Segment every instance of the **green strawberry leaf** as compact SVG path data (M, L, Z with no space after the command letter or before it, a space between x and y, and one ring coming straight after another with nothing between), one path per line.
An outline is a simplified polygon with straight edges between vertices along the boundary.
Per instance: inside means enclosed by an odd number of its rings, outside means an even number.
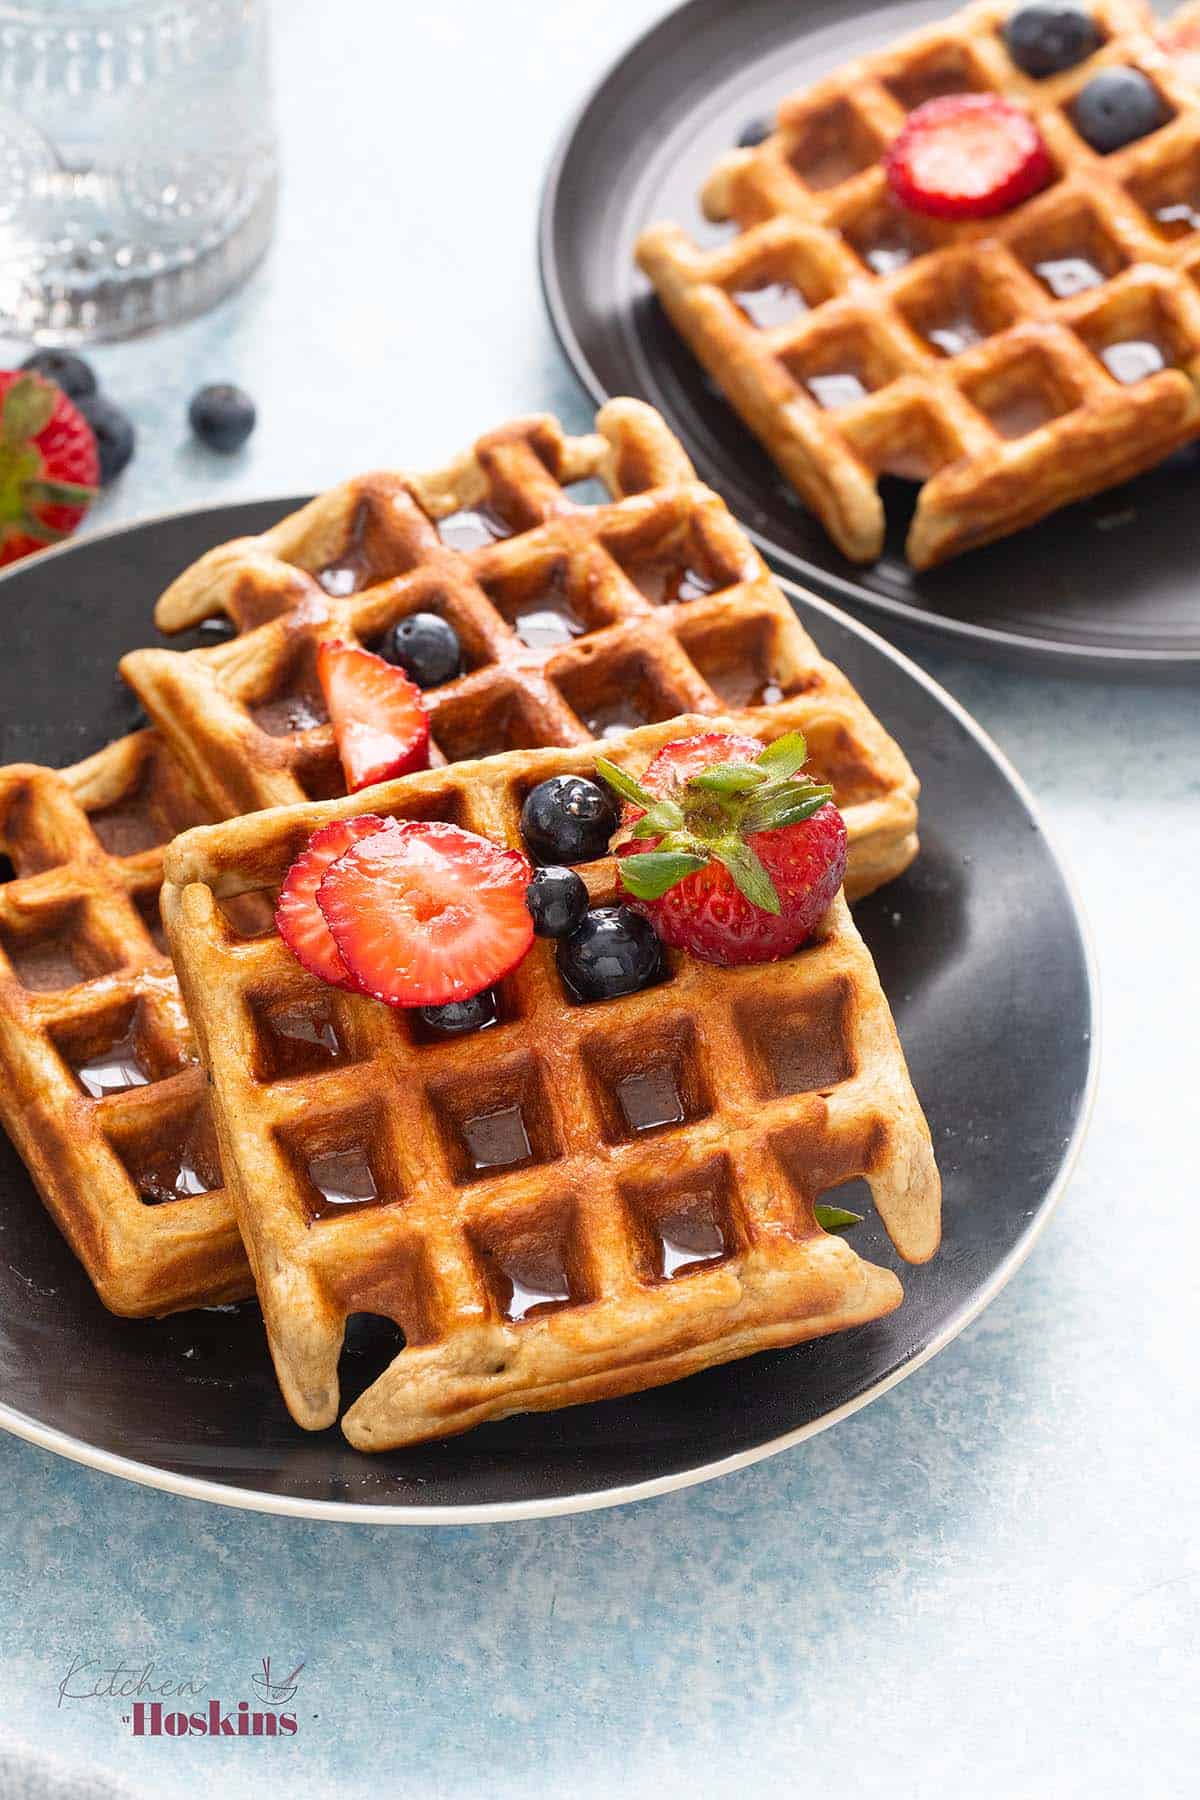
M831 1204L817 1203L813 1209L818 1223L824 1230L832 1232L844 1227L852 1226L861 1223L864 1215Z
M656 797L643 787L631 776L604 757L597 757L594 770L619 796L633 804L648 810L656 804Z
M626 890L638 898L648 900L659 898L688 875L695 873L707 866L706 858L682 852L653 851L642 854L621 858L619 866L620 879Z
M54 385L32 374L28 374L15 381L4 397L2 417L0 424L4 439L10 444L19 444L38 436L49 423L58 401L59 391Z
M681 830L685 822L683 809L673 800L663 799L654 803L633 828L632 835L639 839L660 836L668 832Z
M744 898L753 906L777 916L781 913L781 902L770 875L751 846L735 837L724 837L711 844L712 855L725 867Z
M728 763L712 765L690 778L686 785L689 789L721 795L739 795L751 792L769 780L769 773L753 765Z
M807 745L803 733L795 731L785 734L763 749L757 760L757 766L767 770L772 774L790 776L799 771L808 759Z
M832 797L832 789L826 786L789 784L785 788L764 794L748 806L741 822L743 830L749 834L780 829L804 822L822 808Z

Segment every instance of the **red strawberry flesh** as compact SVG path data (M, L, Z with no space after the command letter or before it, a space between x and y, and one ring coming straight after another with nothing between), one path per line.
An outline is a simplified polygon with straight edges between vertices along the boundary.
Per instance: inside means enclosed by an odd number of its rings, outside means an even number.
M338 821L318 831L289 871L281 889L276 912L276 926L284 943L308 971L329 984L356 991L357 983L347 970L317 903L317 891L328 868L358 842L387 828L388 821L369 814L346 821Z
M334 640L321 645L317 660L317 669L349 791L355 792L379 782L429 767L429 720L419 690L403 671L360 647Z
M468 999L494 984L524 957L533 941L533 924L524 899L533 869L522 854L447 823L411 821L397 824L354 847L327 870L317 900L341 957L361 991L396 1007L434 1006Z
M956 94L936 98L915 109L889 151L885 166L892 190L904 206L916 213L953 220L980 219L1008 211L1050 183L1054 172L1048 149L1034 120L1016 104L992 94Z

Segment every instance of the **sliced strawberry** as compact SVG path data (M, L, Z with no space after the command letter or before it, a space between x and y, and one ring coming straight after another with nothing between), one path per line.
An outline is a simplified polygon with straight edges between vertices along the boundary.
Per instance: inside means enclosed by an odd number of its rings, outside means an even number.
M344 964L317 903L317 890L329 866L360 841L387 828L388 821L369 814L346 821L332 823L315 833L302 855L291 867L282 887L276 913L276 926L283 941L308 971L332 985L356 991L357 985Z
M1023 109L995 94L964 93L937 97L914 110L887 155L885 167L893 192L904 206L916 213L954 220L980 219L1008 211L1048 184L1055 174L1048 150L1035 122Z
M525 956L533 940L533 924L524 898L533 870L520 851L501 849L487 839L445 822L402 822L351 849L328 869L318 891L318 902L341 957L361 991L396 1007L431 1006L469 999L495 983Z
M381 781L429 766L429 722L420 691L404 672L362 648L334 640L321 644L316 666L350 793Z

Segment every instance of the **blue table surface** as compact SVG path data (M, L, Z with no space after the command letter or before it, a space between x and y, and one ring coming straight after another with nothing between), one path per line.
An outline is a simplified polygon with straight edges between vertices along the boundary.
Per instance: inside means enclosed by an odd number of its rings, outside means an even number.
M771 1782L829 1797L969 1791L974 1797L1174 1795L1197 1792L1197 1423L1194 1322L1198 1241L1194 1147L1200 791L1196 690L1018 673L930 649L920 659L992 732L1032 785L1084 895L1102 968L1105 1054L1098 1108L1073 1184L1033 1257L983 1317L929 1366L831 1433L721 1482L612 1512L472 1530L363 1528L282 1520L179 1500L86 1470L7 1436L0 1440L0 1724L66 1765L171 1800L207 1782L233 1800L277 1779L302 1796L362 1796L388 1786L425 1795L759 1791ZM655 0L564 7L525 0L426 8L294 0L275 15L285 188L275 249L247 288L201 321L94 355L104 381L137 420L139 457L94 513L97 526L200 502L317 488L374 463L432 463L512 413L547 407L582 429L589 411L556 349L539 301L533 214L548 154L572 109L608 59L657 13ZM236 1702L266 1655L278 1676L304 1660L289 1740L133 1740L117 1699L58 1698L72 1660L116 1661ZM225 462L188 443L183 413L194 386L218 377L242 381L260 402L260 425L245 452Z

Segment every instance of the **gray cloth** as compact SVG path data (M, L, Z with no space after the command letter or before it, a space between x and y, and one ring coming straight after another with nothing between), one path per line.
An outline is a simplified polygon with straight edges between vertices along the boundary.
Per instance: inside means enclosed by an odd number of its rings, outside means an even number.
M122 1782L115 1782L106 1776L73 1770L60 1759L41 1749L32 1747L0 1724L0 1795L3 1800L139 1800L138 1791Z

